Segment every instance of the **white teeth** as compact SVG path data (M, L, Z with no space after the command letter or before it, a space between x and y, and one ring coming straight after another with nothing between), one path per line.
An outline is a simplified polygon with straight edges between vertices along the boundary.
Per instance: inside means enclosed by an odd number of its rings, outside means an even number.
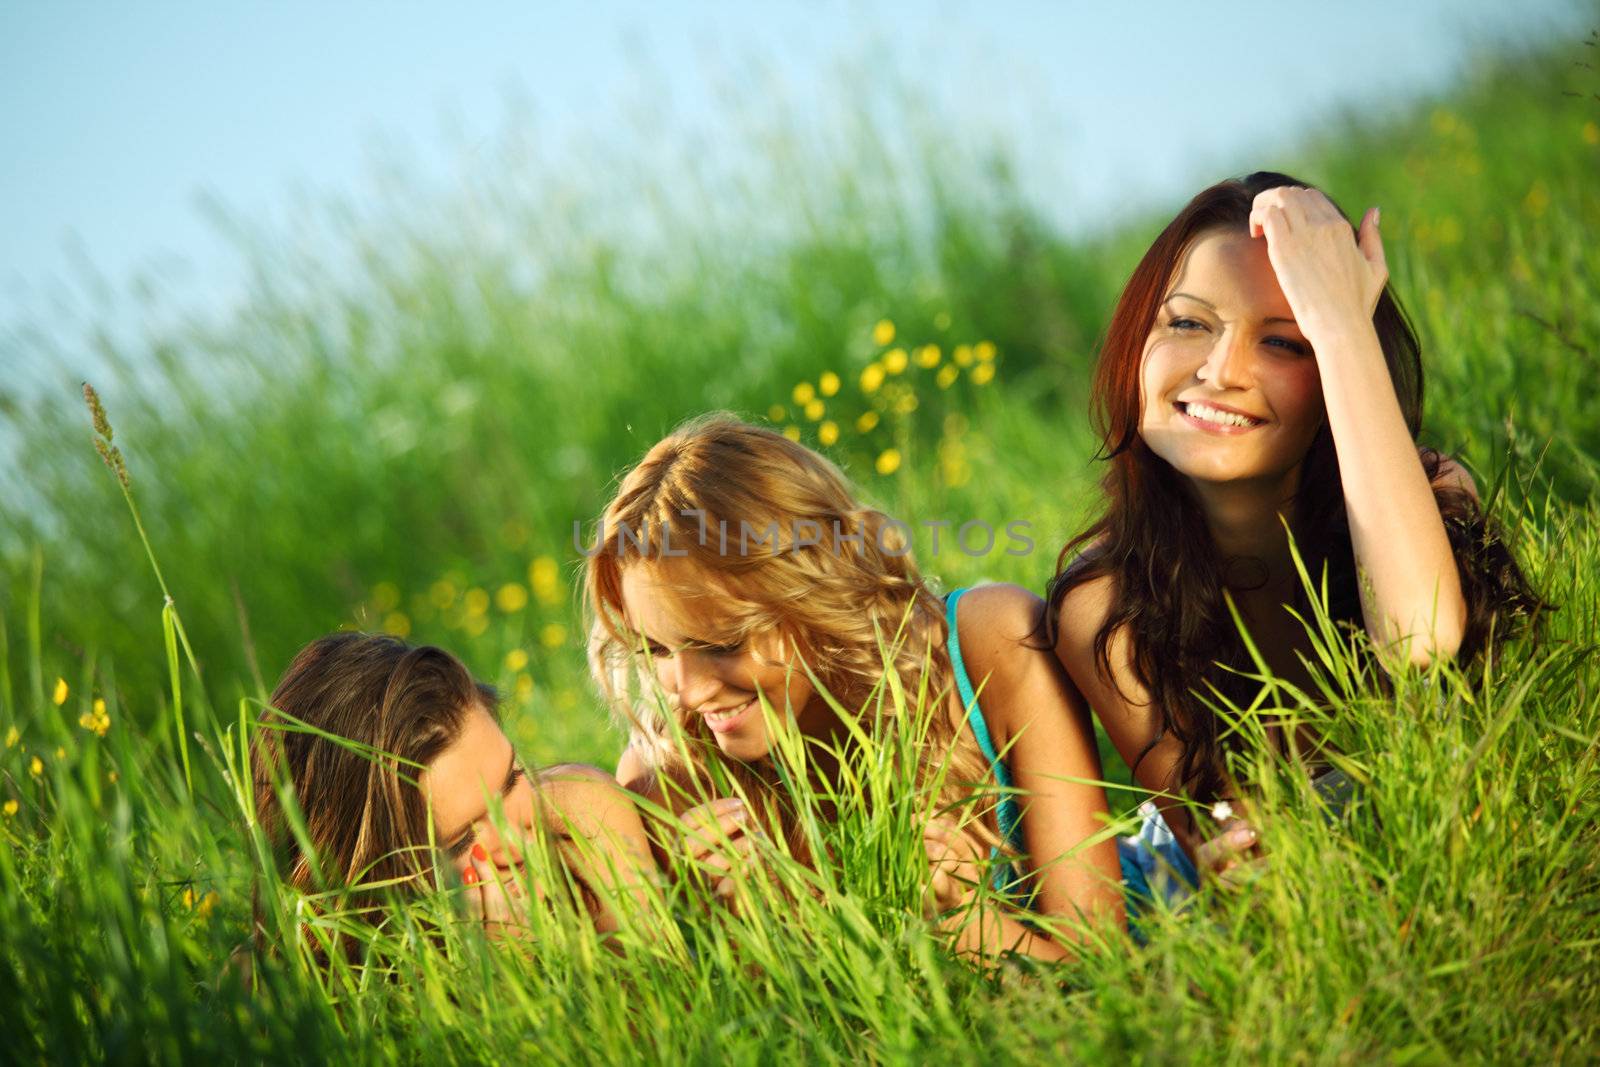
M1202 403L1189 402L1184 405L1185 412L1193 417L1217 424L1244 427L1253 426L1259 421L1245 416L1211 407Z
M711 722L723 722L733 718L744 711L748 703L735 708L717 712L708 712L704 713L705 719Z

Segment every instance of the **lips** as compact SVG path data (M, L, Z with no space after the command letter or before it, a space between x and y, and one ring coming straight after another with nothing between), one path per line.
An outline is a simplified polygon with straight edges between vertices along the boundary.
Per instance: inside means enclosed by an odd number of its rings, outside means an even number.
M708 727L715 733L723 733L736 729L758 704L757 698L753 697L746 703L725 709L700 711Z
M1185 420L1196 427L1213 433L1232 434L1246 433L1264 424L1266 420L1223 405L1199 401L1180 401L1173 406Z

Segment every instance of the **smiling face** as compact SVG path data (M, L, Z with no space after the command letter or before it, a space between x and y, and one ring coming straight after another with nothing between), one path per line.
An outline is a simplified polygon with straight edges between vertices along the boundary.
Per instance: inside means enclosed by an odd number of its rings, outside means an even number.
M417 781L431 809L437 840L461 869L467 865L467 854L474 844L482 845L493 862L507 868L520 857L516 843L503 840L489 817L489 798L500 796L507 827L531 828L534 817L534 791L501 727L484 707L476 704L465 714L459 736L430 762Z
M686 585L688 565L639 561L623 567L621 584L626 625L638 636L656 677L681 717L700 716L722 752L743 762L763 759L773 746L757 695L762 694L780 716L788 709L804 728L815 691L802 669L788 669L792 645L771 629L732 644L719 637L719 628L726 625L704 607L692 612L678 590L706 586L702 579Z
M1198 236L1178 264L1147 340L1142 359L1140 436L1154 453L1202 488L1223 483L1256 483L1282 500L1296 491L1299 467L1324 420L1319 371L1310 346L1296 325L1268 258L1266 242L1236 231L1213 231Z

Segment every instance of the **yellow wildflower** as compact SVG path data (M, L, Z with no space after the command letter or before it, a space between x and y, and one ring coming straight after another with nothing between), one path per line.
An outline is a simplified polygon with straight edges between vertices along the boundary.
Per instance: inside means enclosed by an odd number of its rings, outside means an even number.
M55 684L52 700L56 706L60 706L64 704L68 697L69 693L69 688L67 683L64 678L58 677Z
M8 749L15 747L20 740L20 732L13 726L8 729L5 739L5 747Z
M876 427L879 421L880 417L878 412L874 410L869 410L860 415L856 421L856 428L858 432L865 433L869 432Z
M541 643L550 648L561 647L567 640L567 628L561 623L548 623L541 631L540 637Z
M220 900L219 894L215 891L210 891L201 898L196 910L199 917L203 919L211 915Z
M891 375L896 375L904 371L908 364L908 356L904 348L894 348L883 356L883 365L886 372Z
M528 654L520 648L509 651L505 658L505 666L509 671L516 672L523 670L528 664Z
M374 609L380 613L391 611L400 604L400 591L394 583L386 581L381 581L372 587L369 599Z
M952 357L956 365L963 368L971 366L974 360L974 356L972 346L965 344L960 344L953 350Z
M895 411L900 414L910 414L916 410L919 402L917 395L914 391L908 390L898 396L895 402Z
M516 698L521 701L526 702L532 699L535 687L532 677L526 673L520 673L516 680L514 690Z
M932 368L939 364L942 354L938 344L926 344L917 350L916 360L919 366L925 368Z
M520 611L526 607L529 598L526 588L519 583L511 582L502 585L495 594L495 603L501 612L509 614Z
M798 406L803 406L811 402L815 396L815 387L809 381L796 384L792 391L792 401Z
M80 716L79 723L82 728L94 732L97 737L103 737L109 729L110 720L104 699L96 698L93 703L93 710Z
M860 387L864 393L870 394L876 391L882 384L886 373L883 364L874 361L862 370L860 378Z
M466 594L463 601L464 611L470 616L479 616L485 614L490 604L490 598L487 592L480 588L472 588Z
M198 898L198 896L192 887L186 887L181 897L181 901L186 909L193 909Z
M975 345L973 351L974 355L979 362L990 363L996 358L997 350L993 342L985 340Z
M994 363L982 363L973 369L971 376L972 381L978 385L985 385L993 379L995 372Z
M120 778L119 771L113 770L108 773L108 782L111 784L116 784Z
M468 617L462 623L462 629L469 637L479 637L487 630L489 623L487 616L481 614Z
M820 443L825 446L832 446L839 438L839 428L833 420L826 420L818 428L818 438Z
M9 818L15 816L19 808L19 802L15 799L8 799L3 806L4 815Z
M440 610L445 610L452 606L457 596L457 591L454 585L448 580L442 579L431 584L429 591L429 598L434 607Z
M819 380L819 393L825 397L831 397L837 394L841 385L841 380L838 374L832 371L827 371L822 374Z
M783 435L792 441L798 442L801 437L801 432L799 426L792 424L784 426Z
M959 368L952 363L941 367L936 377L936 384L941 389L948 389L956 380L960 372Z
M401 638L409 636L411 629L411 622L408 616L402 612L394 611L385 616L382 625L383 631Z
M541 604L553 605L561 600L559 567L553 557L541 556L534 560L529 566L529 583Z
M883 451L877 458L875 465L877 472L881 475L888 475L894 473L899 467L901 463L901 456L899 451L893 447Z
M33 756L30 762L29 769L31 774L35 777L42 777L44 766L42 760L37 756Z
M785 406L775 403L769 407L767 414L768 420L772 422L779 422L786 418L787 412Z
M66 756L66 749L62 746L58 746L55 754L58 761L64 760Z
M814 399L806 404L804 413L807 419L811 421L816 421L822 417L825 412L825 403L819 399Z
M873 342L880 347L886 346L894 340L895 334L895 327L892 321L883 318L875 326L873 332Z

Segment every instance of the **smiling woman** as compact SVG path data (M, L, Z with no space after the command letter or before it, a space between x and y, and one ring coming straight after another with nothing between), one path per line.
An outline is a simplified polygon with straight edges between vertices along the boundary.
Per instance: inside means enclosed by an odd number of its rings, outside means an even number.
M1208 802L1234 792L1224 768L1222 722L1198 694L1212 686L1241 708L1250 705L1255 684L1235 669L1251 667L1230 603L1275 674L1304 682L1308 638L1298 619L1309 608L1296 571L1289 534L1314 579L1326 572L1333 619L1364 628L1387 663L1474 653L1541 606L1506 547L1484 519L1472 480L1460 466L1414 441L1422 419L1422 372L1417 339L1389 286L1376 207L1355 228L1325 195L1284 174L1260 172L1201 191L1161 233L1133 272L1113 315L1095 377L1095 411L1109 464L1102 517L1065 547L1042 630L1140 781L1170 807L1182 793ZM1314 765L1320 739L1296 734ZM1253 842L1249 827L1235 823L1234 844ZM1173 825L1193 851L1186 820Z
M498 699L493 688L475 681L460 660L435 646L414 647L389 636L343 633L323 637L302 649L274 690L251 755L256 811L287 883L323 909L331 908L373 921L392 892L415 895L440 884L437 857L443 853L463 884L469 912L499 933L520 920L526 905L525 851L533 834L545 834L576 878L583 904L600 931L618 925L611 902L628 893L640 904L655 865L637 810L608 774L593 768L564 765L527 775L495 718ZM314 953L322 957L335 945L352 954L360 945L344 926L325 930L309 922L303 930ZM303 824L303 838L290 824Z

